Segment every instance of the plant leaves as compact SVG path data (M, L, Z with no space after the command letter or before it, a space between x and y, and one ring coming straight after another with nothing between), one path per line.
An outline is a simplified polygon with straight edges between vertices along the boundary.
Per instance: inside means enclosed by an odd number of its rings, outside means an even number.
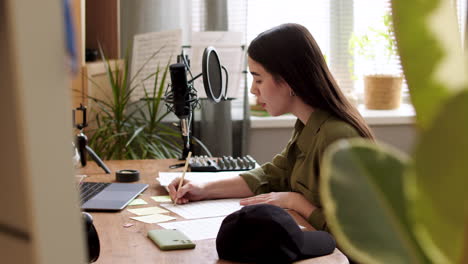
M406 201L403 191L403 174L408 162L406 155L383 145L377 145L372 142L360 139L341 140L333 144L326 150L322 162L320 193L328 224L340 247L355 260L361 263L427 263L410 230L407 215Z
M172 129L161 124L164 114L158 117L158 110L162 95L157 85L160 71L164 73L160 82L160 87L164 87L169 67L169 61L164 69L157 68L155 72L150 74L147 78L155 78L155 84L151 93L145 92L145 98L152 100L131 101L131 96L137 88L141 87L142 83L132 85L133 81L142 71L146 64L158 54L160 49L150 56L130 80L129 71L128 50L122 63L117 61L111 66L111 62L106 58L100 46L101 57L105 65L108 84L106 88L111 89L112 95L106 101L98 98L88 97L96 102L95 107L97 128L92 131L89 144L99 156L105 159L130 159L153 158L175 158L181 150L180 141L174 140L179 138L181 134Z
M428 127L441 107L449 97L466 85L466 79L460 38L454 9L452 5L452 1L442 0L410 1L404 0L392 0L393 23L395 27L395 34L403 68L409 88L413 105L417 113L416 117L420 126L424 129Z
M422 134L414 154L414 165L409 175L407 187L411 200L411 210L415 232L425 251L432 259L434 263L461 263L464 235L463 231L468 221L468 195L466 189L468 185L468 90L464 90L447 101L444 107L434 120L433 125Z
M133 132L133 133L132 137L128 140L125 146L128 147L132 142L140 133L145 127L146 126L142 126L138 128Z

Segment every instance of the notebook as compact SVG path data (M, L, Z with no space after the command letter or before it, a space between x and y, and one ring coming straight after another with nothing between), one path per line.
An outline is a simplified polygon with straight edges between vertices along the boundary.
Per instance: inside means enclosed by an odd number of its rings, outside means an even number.
M80 185L80 189L81 209L89 211L97 210L110 211L116 211L121 210L128 204L148 187L148 184L124 183L114 183L92 182L82 182Z

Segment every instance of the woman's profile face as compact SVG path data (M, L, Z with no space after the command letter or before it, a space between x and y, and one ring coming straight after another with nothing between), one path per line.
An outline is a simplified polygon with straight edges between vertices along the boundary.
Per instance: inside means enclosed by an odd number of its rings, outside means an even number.
M250 72L253 76L253 80L250 91L253 94L257 97L257 101L271 116L277 116L291 112L292 100L290 93L291 87L284 81L275 80L273 76L265 70L261 64L248 57L248 64Z

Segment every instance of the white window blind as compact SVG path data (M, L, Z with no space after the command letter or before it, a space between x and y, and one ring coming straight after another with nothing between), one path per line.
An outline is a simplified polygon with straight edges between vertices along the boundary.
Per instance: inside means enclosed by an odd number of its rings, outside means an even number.
M229 31L233 31L244 32L246 46L260 33L275 26L285 23L298 23L303 25L308 28L318 43L324 55L329 59L330 57L330 0L291 0L287 1L281 0L228 0L228 23ZM197 31L204 28L203 22L204 10L204 0L194 0L192 4L194 12L193 19L192 30ZM247 82L250 87L251 81L251 76L247 75L248 79Z
M348 42L352 29L353 19L352 1L346 0L291 0L287 1L281 0L227 0L228 6L228 26L230 31L237 31L244 32L246 46L260 33L275 26L285 23L298 23L307 27L314 37L317 42L341 88L346 92L353 89L349 67L350 56L348 50ZM198 31L204 28L203 22L205 13L205 1L201 0L193 0L192 5L194 13L192 17L192 31ZM252 77L248 75L247 83L250 87Z
M363 97L363 75L367 73L382 73L401 74L402 70L399 57L395 56L389 59L379 53L371 63L362 57L357 56L356 52L351 55L349 46L351 34L362 35L371 28L381 30L383 26L383 16L386 12L390 12L390 0L282 0L227 0L228 8L228 26L230 31L237 31L244 32L246 45L261 32L277 25L290 22L301 24L308 28L316 40L326 58L332 72L342 90L347 94L356 93L361 101ZM205 0L192 0L192 7L193 12L192 21L192 31L199 31L204 28ZM457 8L457 16L463 40L466 24L466 12L467 4L465 0L455 0ZM403 100L409 102L406 82L403 82ZM249 86L251 82L251 76L247 74Z
M348 45L353 29L353 19L354 15L353 8L353 1L347 0L330 0L329 12L330 16L329 20L330 24L330 54L329 65L332 73L339 86L346 96L354 102L358 102L358 98L355 96L354 87L350 70L351 56L349 52Z
M191 8L192 8L192 26L191 30L194 31L202 31L205 27L205 23L204 18L206 14L205 1L201 0L193 0Z
M247 39L248 43L256 37L260 33L271 28L279 25L283 23L297 23L306 27L312 34L319 45L322 51L325 55L329 56L330 52L330 44L329 7L330 1L318 0L290 0L286 1L282 0L248 0L247 29Z
M457 14L459 29L461 36L462 44L464 43L466 31L467 17L467 1L465 0L457 0L456 3L457 10Z
M291 0L287 1L281 0L249 0L247 8L247 30L246 35L248 44L260 33L271 28L279 25L283 23L297 23L307 27L317 42L322 52L329 61L330 57L330 1L324 0ZM252 81L252 76L248 74L248 86Z

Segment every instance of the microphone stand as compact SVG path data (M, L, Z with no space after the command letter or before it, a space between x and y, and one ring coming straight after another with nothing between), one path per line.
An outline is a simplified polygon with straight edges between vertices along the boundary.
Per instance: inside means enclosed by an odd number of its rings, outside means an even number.
M187 122L187 119L180 119L180 127L182 136L183 146L182 155L180 159L178 160L185 160L187 157L189 152L193 152L193 145L191 142L191 137L190 132L192 131L193 133L194 112L195 111L190 111L189 118L190 118Z
M174 113L180 120L179 126L182 136L183 147L181 160L186 159L190 151L192 151L192 147L190 135L190 130L194 131L193 124L195 122L194 115L194 111L195 107L200 106L196 90L194 87L194 81L202 75L206 93L208 98L217 103L221 100L227 100L226 95L228 80L228 73L226 68L220 64L218 55L213 47L209 46L205 50L203 54L202 67L202 72L194 77L190 69L190 61L182 48L182 54L177 56L177 63L169 65L170 76L172 83L167 86L172 88L166 90L164 100L169 111ZM194 137L194 140L200 144L203 149L211 156L211 154L206 147L199 140ZM222 80L221 69L225 71L226 77L224 89L222 86ZM187 70L192 79L187 81ZM220 86L213 89L212 85L218 85ZM219 67L219 76L215 73ZM210 73L214 74L214 77L210 77Z
M171 88L166 90L165 95L165 101L169 111L173 112L179 119L179 126L181 134L183 148L182 151L182 155L178 160L185 160L190 152L193 152L191 133L193 127L194 117L194 110L198 103L198 99L196 91L193 86L193 81L202 75L200 74L189 81L187 81L187 69L191 76L192 76L190 69L190 62L187 55L183 54L177 56L177 63L169 66L170 73L172 84L170 84Z
M83 132L83 129L88 125L86 121L86 107L81 104L79 105L81 106L73 110L73 120L75 127L80 130L76 137L76 143L80 157L81 166L85 167L87 163L86 154L89 154L96 164L104 170L107 175L111 173L110 169L106 166L99 156L95 153L93 149L87 145L88 140L86 136ZM82 111L83 115L83 122L81 123L75 124L75 110Z

